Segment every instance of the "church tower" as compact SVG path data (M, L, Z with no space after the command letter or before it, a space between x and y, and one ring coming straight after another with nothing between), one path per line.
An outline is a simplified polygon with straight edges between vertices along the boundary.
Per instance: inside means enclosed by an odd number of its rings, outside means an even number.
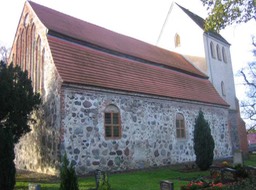
M240 117L239 106L236 98L234 80L231 57L230 50L230 45L220 34L213 32L204 32L204 19L176 3L172 3L158 38L157 46L180 53L197 68L208 76L211 82L221 97L230 105L229 110L229 124L233 146L233 150L240 149L238 132L239 130Z

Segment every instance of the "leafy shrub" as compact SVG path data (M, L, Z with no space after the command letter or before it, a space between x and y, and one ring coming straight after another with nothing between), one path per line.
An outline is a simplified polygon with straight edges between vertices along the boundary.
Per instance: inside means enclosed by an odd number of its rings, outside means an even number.
M244 178L248 177L248 174L244 167L240 164L238 164L234 166L234 168L237 172L236 171L236 176L240 178Z
M66 154L65 154L62 161L62 164L60 172L60 180L61 178L60 190L79 190L78 185L78 181L77 176L74 169L72 165L69 166L69 162L67 158Z
M212 138L211 131L209 125L209 123L205 120L203 112L200 110L198 115L195 121L194 136L194 148L196 156L196 163L198 167L202 170L206 170L212 165L214 153L213 152L215 146L213 136Z
M97 190L111 190L111 186L110 186L108 178L108 174L106 172L102 172L100 176L99 182L99 186L98 186Z
M4 127L0 125L0 189L3 190L13 190L15 185L15 175L16 171L14 161L15 157L14 150L13 136L10 128L4 128Z
M256 178L254 177L250 178L247 178L239 182L225 186L226 187L222 189L225 190L256 190Z
M33 87L26 71L23 72L20 66L11 64L6 67L1 67L1 63L0 65L0 109L0 124L4 122L4 125L12 130L12 135L14 144L16 144L22 136L31 131L31 129L27 122L31 119L30 117L33 110L38 108L41 102L39 93L33 93Z

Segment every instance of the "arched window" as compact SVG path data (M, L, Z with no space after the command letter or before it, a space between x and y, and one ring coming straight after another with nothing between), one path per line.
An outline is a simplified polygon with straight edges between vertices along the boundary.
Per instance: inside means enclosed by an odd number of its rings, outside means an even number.
M224 47L222 47L222 52L223 60L226 64L227 62L227 57L226 52Z
M179 138L186 138L185 127L185 123L184 116L182 114L178 113L176 116L176 137Z
M117 138L121 138L121 126L120 121L121 121L119 109L114 105L111 104L106 107L104 115L104 122L105 134L105 138L115 139Z
M222 95L225 96L226 96L226 94L225 85L223 81L222 80L221 85Z
M215 48L213 42L210 42L210 46L211 56L213 59L216 59L216 55Z
M24 27L27 27L29 23L29 18L30 20L28 12L25 17L24 21L23 25L24 23Z
M223 60L222 59L220 48L218 44L217 43L217 48L216 46L217 52L217 56L219 61Z
M175 48L178 47L182 46L181 45L180 35L176 33L175 36L174 40L175 46Z

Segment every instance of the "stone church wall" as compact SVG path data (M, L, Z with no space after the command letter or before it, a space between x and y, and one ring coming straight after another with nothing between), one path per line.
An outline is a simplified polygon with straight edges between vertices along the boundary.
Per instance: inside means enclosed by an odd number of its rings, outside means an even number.
M143 168L155 166L160 166L184 162L194 161L195 157L193 147L193 132L195 119L200 109L204 112L206 118L210 125L212 134L215 140L215 158L230 157L232 149L228 128L228 110L224 108L201 104L182 101L175 101L168 99L159 99L155 97L143 96L127 94L120 94L112 92L71 88L67 87L63 90L62 125L61 151L63 155L65 151L69 159L76 167L76 171L80 174L84 174L96 169L105 169L114 171L118 171ZM115 140L107 140L104 136L104 109L111 104L116 105L120 111L121 118L122 138ZM185 119L186 135L185 139L176 139L175 117L177 113L183 114Z
M48 47L47 49L47 44L43 44L46 50L44 56L44 76L43 89L41 93L41 97L42 103L41 107L33 113L33 119L37 122L30 123L31 128L31 132L27 134L21 138L19 143L15 147L15 160L16 168L50 174L58 174L59 170L60 156L59 148L60 142L60 97L61 93L60 88L61 83L60 78L58 74L54 65L51 60L51 54Z
M58 90L58 85L59 83L57 78L51 78L53 82L51 87L52 89L47 96L42 98L43 103L39 110L35 111L33 115L33 119L37 122L30 124L32 131L21 138L19 143L15 147L15 154L16 156L15 161L17 169L23 169L42 173L53 174L58 174L59 170L60 152L59 153L60 132L60 94Z

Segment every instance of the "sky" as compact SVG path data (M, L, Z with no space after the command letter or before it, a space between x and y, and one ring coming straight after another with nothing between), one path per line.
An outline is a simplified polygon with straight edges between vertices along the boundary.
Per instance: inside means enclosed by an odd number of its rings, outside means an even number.
M41 4L59 11L111 30L150 43L155 44L166 16L173 0L71 0L32 0L35 2ZM231 55L233 66L233 70L235 77L236 93L240 101L244 96L244 89L241 84L242 82L236 74L240 68L245 66L248 62L254 60L251 52L252 48L252 35L256 36L256 21L250 21L249 23L235 24L226 28L221 34L231 45ZM0 27L0 46L11 47L13 42L17 27L25 1L25 0L4 0L0 2ZM176 2L203 18L207 16L206 8L202 4L200 0L176 0Z

